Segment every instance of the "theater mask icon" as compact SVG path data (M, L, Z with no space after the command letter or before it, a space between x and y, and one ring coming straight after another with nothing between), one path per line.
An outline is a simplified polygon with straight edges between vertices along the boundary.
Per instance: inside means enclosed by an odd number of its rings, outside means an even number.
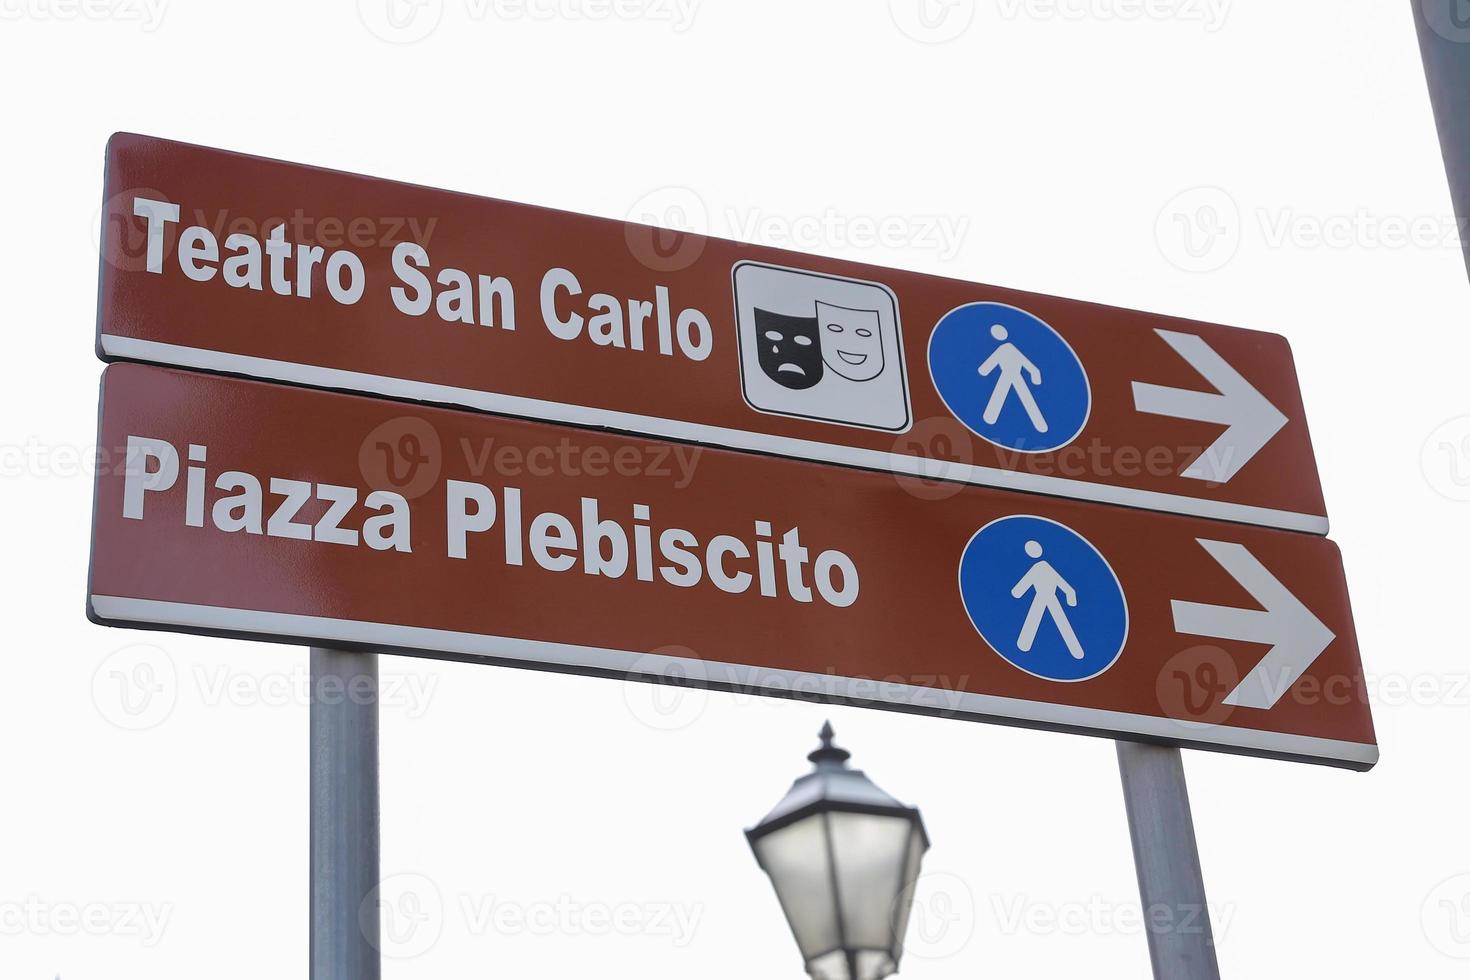
M897 300L892 291L882 284L746 261L734 266L733 283L739 342L742 389L746 403L758 412L888 431L906 431L911 419Z

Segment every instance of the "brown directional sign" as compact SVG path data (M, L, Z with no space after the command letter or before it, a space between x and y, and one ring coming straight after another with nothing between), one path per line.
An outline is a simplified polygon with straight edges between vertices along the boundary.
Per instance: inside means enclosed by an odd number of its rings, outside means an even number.
M134 364L105 370L88 612L96 622L391 651L861 703L895 709L1367 768L1378 758L1337 547L1316 536L668 442Z
M666 231L120 133L108 143L97 348L105 360L138 360L416 400L804 459L1325 534L1326 514L1290 351L1279 336Z

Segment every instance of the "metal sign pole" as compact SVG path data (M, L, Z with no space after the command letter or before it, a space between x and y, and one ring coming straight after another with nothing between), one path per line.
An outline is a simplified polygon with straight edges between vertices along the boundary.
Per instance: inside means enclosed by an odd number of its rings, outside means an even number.
M1219 971L1180 751L1173 747L1118 741L1116 746L1154 978L1158 980L1219 980Z
M379 911L373 897L379 883L378 672L376 655L313 647L310 653L311 695L310 718L310 860L311 864L310 956L312 980L380 980Z
M1468 267L1470 263L1470 236L1463 231L1470 213L1470 7L1461 0L1413 0L1414 13L1424 65L1455 210L1461 225L1461 238Z

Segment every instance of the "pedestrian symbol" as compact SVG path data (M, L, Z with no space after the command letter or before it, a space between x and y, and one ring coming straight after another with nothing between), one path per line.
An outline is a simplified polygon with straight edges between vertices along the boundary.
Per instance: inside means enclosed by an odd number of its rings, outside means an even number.
M1008 331L1002 324L994 324L990 329L991 336L1002 343L977 371L983 378L998 370L1000 375L982 417L987 425L995 425L1012 391L1025 410L1034 428L1040 433L1047 433L1048 426L1031 392L1024 375L1029 375L1031 385L1041 384L1041 373L1008 339Z
M950 411L977 435L1005 448L1026 452L1045 452L1070 443L1081 431L1090 413L1090 388L1082 364L1065 340L1042 320L1016 307L994 303L972 303L951 311L934 327L929 346L929 366L937 390Z
M1050 613L1069 653L1077 660L1085 659L1085 654L1057 598L1058 590L1065 592L1067 605L1073 607L1077 605L1077 593L1055 570L1049 563L1041 559L1045 549L1036 540L1028 540L1025 546L1026 555L1039 560L1012 589L1013 598L1023 598L1027 592L1034 592L1034 597L1016 644L1022 652L1030 652L1044 614Z
M962 600L973 625L989 645L1011 664L1039 678L1066 682L1087 680L1109 669L1121 653L1127 636L1128 614L1123 588L1105 559L1090 542L1063 524L1041 517L1019 515L995 520L978 531L967 544L960 562L959 581Z

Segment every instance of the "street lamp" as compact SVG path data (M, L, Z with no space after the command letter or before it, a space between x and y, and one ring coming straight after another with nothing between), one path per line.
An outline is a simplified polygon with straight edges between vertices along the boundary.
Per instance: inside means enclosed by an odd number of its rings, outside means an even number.
M815 980L878 980L897 971L920 863L929 843L918 809L901 804L847 764L850 753L833 745L833 730L828 722L821 730L822 745L808 756L815 770L797 779L787 794L762 821L745 832L760 866L769 875L811 977Z

